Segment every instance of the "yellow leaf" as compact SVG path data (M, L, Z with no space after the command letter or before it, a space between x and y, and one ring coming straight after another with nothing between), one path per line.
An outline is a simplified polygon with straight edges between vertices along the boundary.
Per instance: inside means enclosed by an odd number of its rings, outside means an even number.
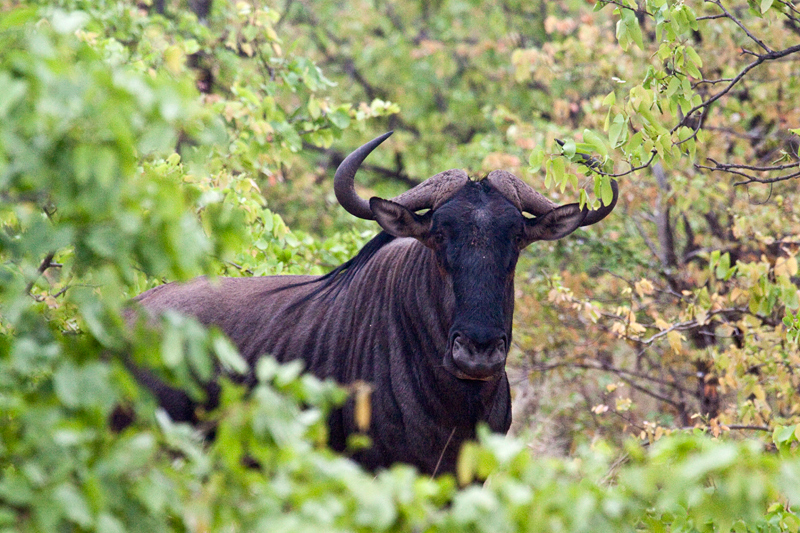
M615 408L617 412L622 412L629 411L632 405L632 400L629 398L617 398Z
M646 330L646 329L643 325L633 322L629 325L628 329L631 334L639 335L643 334Z
M667 333L667 338L671 348L674 354L679 355L682 350L682 335L677 331L674 330Z
M362 432L366 432L369 428L371 419L371 397L372 387L368 384L364 382L355 382L353 385L355 397L354 416L357 428Z
M170 72L174 74L178 74L182 68L184 60L184 55L182 50L177 46L174 45L167 48L164 52L164 61L165 65Z
M635 283L635 289L638 295L642 298L646 295L650 295L654 292L654 288L651 282L647 278L642 278L641 280Z
M456 465L456 475L459 486L466 486L474 480L477 463L477 450L473 443L468 442L461 448Z
M615 334L620 337L626 337L625 330L626 332L625 325L619 322L614 322L611 327L611 332Z
M702 325L706 324L708 316L707 317L707 312L704 310L699 310L701 311L696 311L696 315L695 318L698 324Z
M765 399L765 392L763 388L759 385L756 385L753 390L752 393L758 400L763 402Z
M656 318L655 323L656 327L657 327L662 331L668 329L673 325L660 318Z
M792 276L796 274L798 270L798 266L796 258L793 255L788 257L779 257L776 261L774 269L776 276Z

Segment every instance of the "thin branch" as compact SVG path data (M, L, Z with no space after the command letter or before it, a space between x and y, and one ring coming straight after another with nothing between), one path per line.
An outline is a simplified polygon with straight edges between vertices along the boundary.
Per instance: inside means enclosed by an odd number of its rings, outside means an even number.
M645 231L641 223L636 217L632 217L633 222L646 245L654 257L660 262L660 255L657 250L654 244Z
M762 172L777 171L800 167L800 162L795 162L782 165L764 166L757 166L738 164L728 164L720 163L709 157L708 160L714 163L721 170L735 169L748 170Z
M708 158L715 166L711 166L695 164L695 168L713 171L727 172L727 173L739 176L745 179L734 183L734 186L745 185L752 183L771 184L800 177L800 170L789 174L772 178L761 178L744 171L759 172L772 172L791 169L796 169L800 168L800 162L795 162L781 165L763 166L757 166L749 165L720 163L712 158Z
M711 15L699 17L696 18L697 21L701 21L718 19L723 18L728 18L727 15L723 14L717 14L715 15Z
M251 269L247 268L244 267L232 261L226 261L228 260L224 261L224 262L234 267L240 271L244 272L252 276L254 273Z
M29 296L34 285L39 278L46 270L52 266L52 261L54 257L56 252L54 251L47 254L47 255L43 260L38 268L36 276L32 279L29 282L26 286L25 294Z
M731 91L736 84L743 79L746 74L764 62L771 61L785 57L794 53L800 52L800 44L778 51L770 51L764 54L757 54L743 49L743 53L754 55L756 59L747 65L729 82L727 86L707 100L695 106L687 112L683 119L675 126L671 129L670 133L677 131L680 127L684 126L688 119L697 111L708 107Z
M457 427L454 427L449 436L441 452L431 477L431 479L435 478L446 450L450 443L453 437Z
M576 368L590 370L596 370L608 372L621 376L625 375L649 381L673 388L683 392L687 390L677 383L668 381L642 373L611 366L602 363L586 362L581 363L571 362L560 362L546 365L536 365L530 368L532 371L545 372L562 367Z
M644 8L638 9L640 8L635 8L618 1L614 0L603 0L602 3L607 5L609 4L614 5L621 9L626 9L632 11L638 15L643 14L652 17L654 16Z
M723 78L719 79L713 80L708 80L704 79L696 82L692 84L692 88L695 89L699 86L703 84L707 84L714 85L721 83L727 83L731 82L734 78Z
M769 179L761 179L753 177L748 177L748 180L744 181L736 182L732 185L737 186L742 185L746 185L750 183L773 184L778 182L785 181L796 178L800 177L800 171L791 174Z
M764 42L759 39L754 35L742 24L740 20L730 13L722 4L721 0L710 0L710 2L715 4L722 10L726 17L732 21L744 31L747 36L756 43L768 53L771 53L772 51Z
M758 431L771 432L772 430L770 427L766 426L741 425L725 425L728 429L733 430L747 430Z
M657 153L655 149L651 151L651 155L648 161L639 166L634 167L632 164L631 168L627 171L619 173L607 173L599 170L588 165L583 165L590 169L594 172L600 175L607 176L611 178L616 178L625 176L644 169L649 167L654 159Z
M650 346L657 340L665 336L674 331L684 331L693 329L703 325L695 319L679 322L673 324L669 327L658 332L646 339L624 335L619 335L625 339L644 346ZM747 308L727 308L709 311L706 315L705 319L706 323L710 318L721 315L725 319L727 315L752 314ZM603 313L602 316L611 319L621 320L621 317L613 314ZM640 324L644 327L654 329L657 327L653 324Z
M646 395L650 396L665 403L674 407L677 411L681 411L681 406L676 401L656 393L635 383L631 380L623 376L619 376L621 380L628 384L631 387Z

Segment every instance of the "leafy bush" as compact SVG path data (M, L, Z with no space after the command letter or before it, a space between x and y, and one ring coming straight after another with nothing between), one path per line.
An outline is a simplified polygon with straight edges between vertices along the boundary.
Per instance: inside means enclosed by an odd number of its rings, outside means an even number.
M166 316L160 333L129 331L122 314L128 298L159 282L197 276L319 272L353 254L369 236L364 226L337 232L324 241L289 227L265 205L263 193L277 174L309 164L300 158L305 143L326 148L341 133L398 110L387 98L359 106L333 96L334 87L309 56L287 50L275 10L242 4L215 6L208 27L183 10L164 17L124 3L63 2L59 5L1 7L0 25L0 261L0 529L7 531L598 531L796 531L800 462L795 458L799 432L794 422L774 426L775 454L755 442L718 442L702 434L665 437L648 446L628 441L623 450L599 440L577 447L571 459L534 457L523 441L481 432L480 441L463 449L456 478L427 479L403 464L374 475L326 449L326 413L344 399L342 389L304 374L296 363L282 366L266 358L257 367L258 384L250 392L235 382L243 361L225 338L181 316ZM209 377L217 364L226 369L219 409L203 415L203 423L215 425L216 438L208 443L195 428L171 422L132 377L124 363L129 356L199 398L203 393L196 380ZM716 284L739 278L759 300L789 300L794 265L734 264L711 254ZM565 284L569 269L547 289L556 303L575 301ZM121 433L112 430L112 419L121 412L137 416ZM470 7L455 2L446 22ZM623 14L628 34L636 41L635 22ZM644 300L650 289L640 281L636 294ZM794 328L793 313L783 323Z

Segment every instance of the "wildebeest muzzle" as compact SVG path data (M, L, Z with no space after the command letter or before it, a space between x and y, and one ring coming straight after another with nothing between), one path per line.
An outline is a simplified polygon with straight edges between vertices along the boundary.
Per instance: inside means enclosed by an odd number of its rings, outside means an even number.
M504 370L509 344L507 335L502 330L482 329L468 333L454 329L451 334L448 349L444 359L444 368L460 379L479 380L487 381L498 378Z

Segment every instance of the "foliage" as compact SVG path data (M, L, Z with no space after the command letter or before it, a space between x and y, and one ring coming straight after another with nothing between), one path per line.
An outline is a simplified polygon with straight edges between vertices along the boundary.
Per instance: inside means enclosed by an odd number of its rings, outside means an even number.
M800 419L796 215L797 119L797 11L789 2L570 2L286 2L283 6L215 2L204 21L180 2L40 1L21 6L0 2L0 415L0 529L18 531L262 531L777 531L798 529ZM398 133L365 164L369 187L384 196L449 167L465 167L478 174L505 167L546 188L557 202L607 198L611 177L619 178L622 195L616 215L579 237L534 250L520 260L514 351L509 369L515 383L515 429L529 441L481 433L480 442L463 449L456 478L427 479L400 465L373 476L326 449L325 415L345 392L265 358L252 393L236 382L244 363L226 339L181 316L165 316L161 333L131 331L123 325L127 299L165 280L207 276L321 272L353 255L375 229L365 223L354 225L336 209L327 176L346 150L391 127ZM221 407L202 418L216 427L216 439L206 443L193 428L171 423L133 378L124 362L128 356L201 399L199 383L223 368ZM111 419L134 412L134 423L120 433L111 430Z
M401 102L403 111L387 120L396 133L390 146L371 156L373 175L405 186L449 167L465 167L481 176L493 168L507 168L548 188L554 201L594 201L610 195L610 178L621 181L622 198L613 218L572 239L538 248L520 261L516 332L520 400L515 407L515 427L541 435L547 449L567 451L598 436L650 436L697 425L714 432L744 427L768 435L775 425L792 424L800 411L796 333L796 214L794 210L797 166L797 11L792 3L643 2L560 2L537 5L509 2L487 5L453 0L439 3L357 2L358 10L336 3L289 3L283 21L345 93Z

